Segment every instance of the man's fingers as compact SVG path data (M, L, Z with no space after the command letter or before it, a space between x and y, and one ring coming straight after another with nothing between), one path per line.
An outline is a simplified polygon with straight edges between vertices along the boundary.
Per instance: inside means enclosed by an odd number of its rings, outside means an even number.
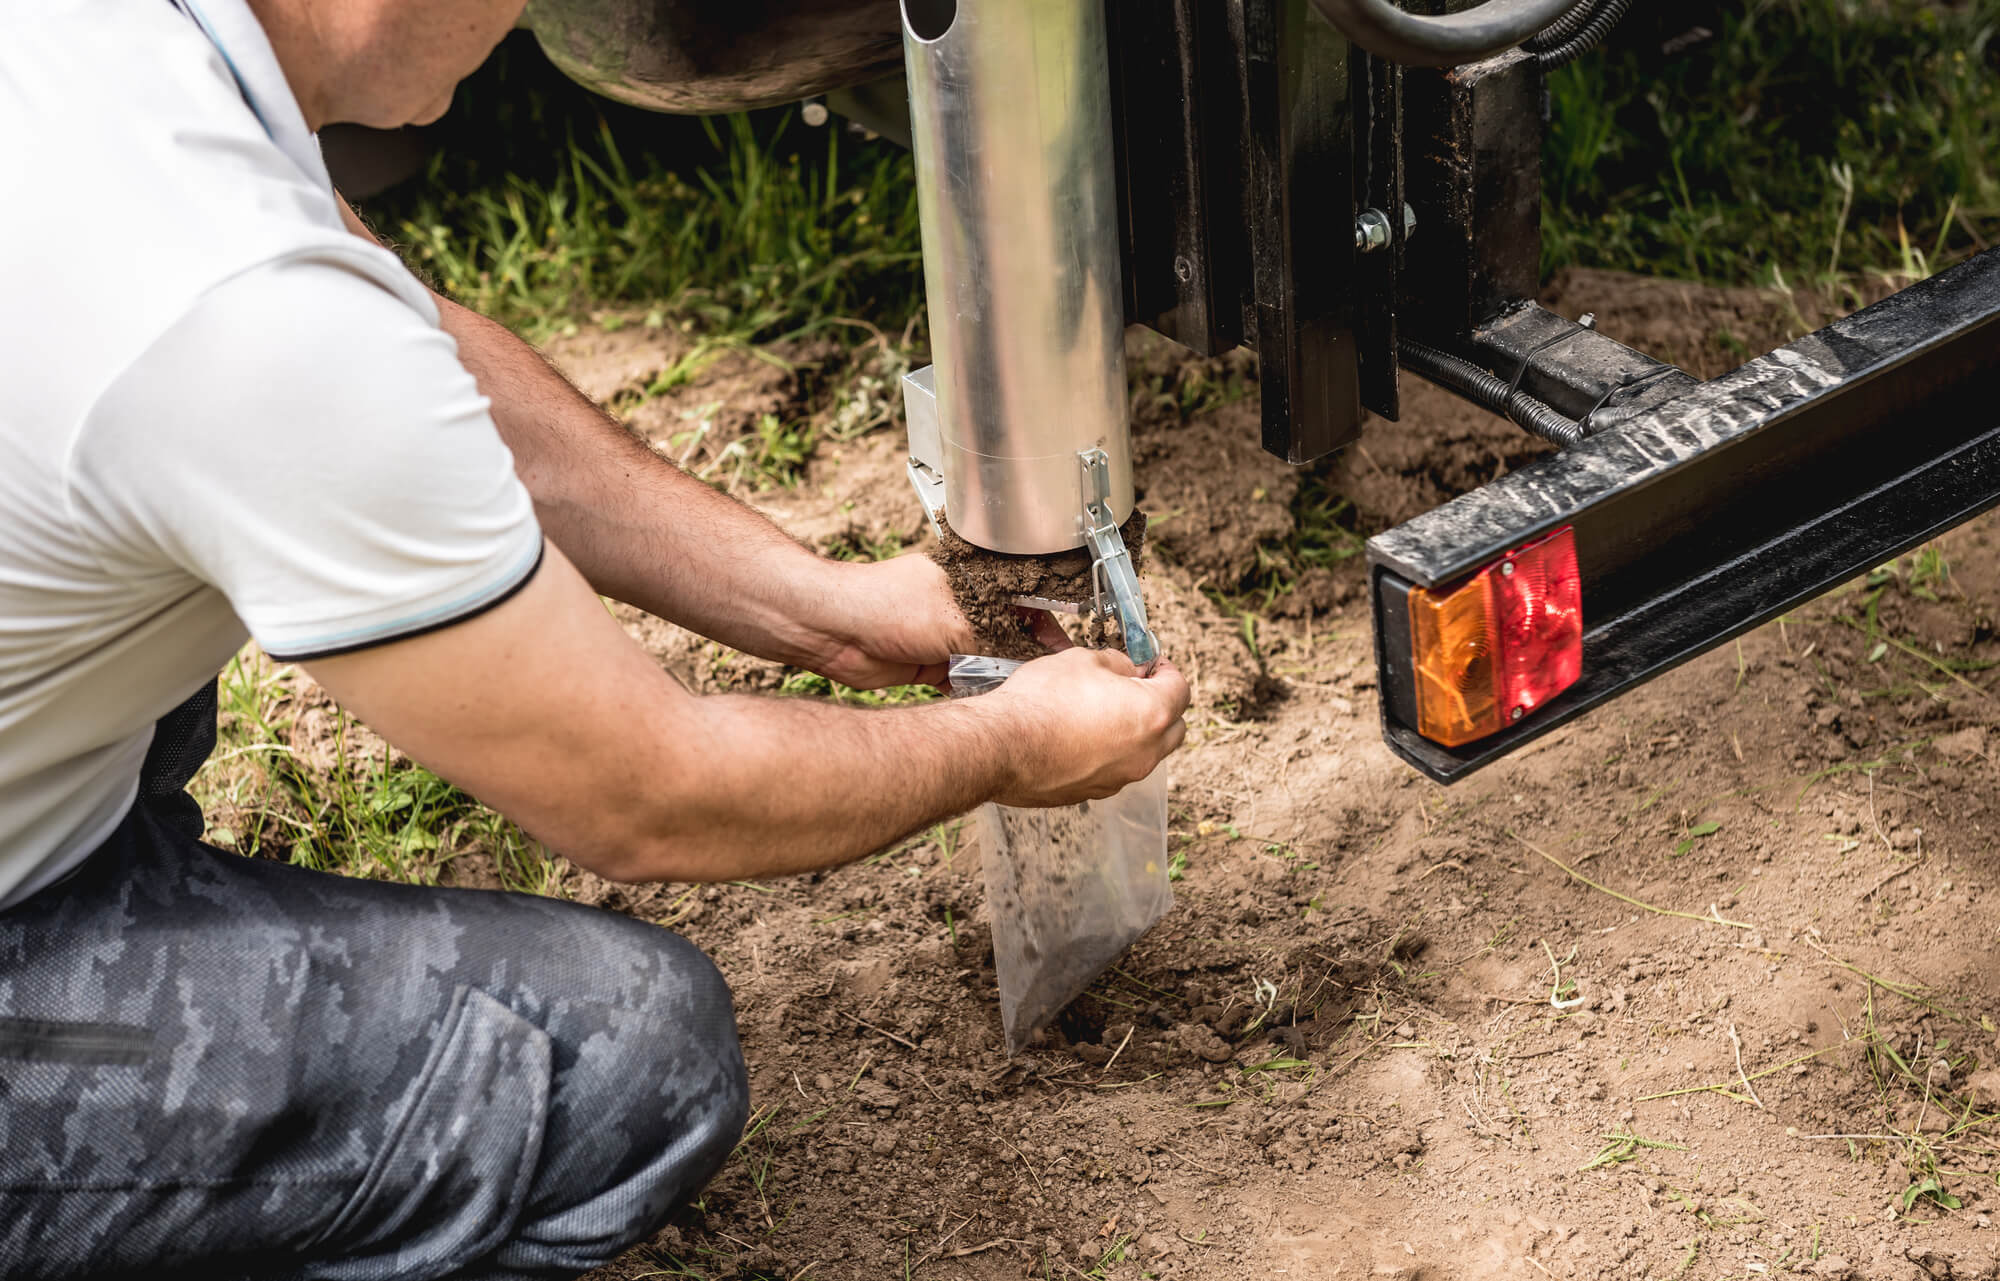
M1175 704L1178 710L1185 710L1191 700L1191 693L1185 677L1171 662L1163 657L1159 661L1151 675L1146 678L1149 685Z
M1136 677L1139 671L1122 650L1108 649L1092 650L1091 655L1098 665L1115 674L1128 677Z

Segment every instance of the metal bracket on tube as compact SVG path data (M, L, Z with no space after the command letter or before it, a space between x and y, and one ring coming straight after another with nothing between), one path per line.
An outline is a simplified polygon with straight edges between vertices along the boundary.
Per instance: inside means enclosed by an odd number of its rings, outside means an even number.
M1149 627L1136 571L1110 506L1109 458L1103 449L1094 447L1079 452L1083 502L1083 521L1086 538L1093 554L1092 583L1095 609L1099 617L1108 617L1114 610L1122 628L1127 655L1143 674L1150 675L1158 659L1158 647Z
M932 365L904 374L901 381L908 434L907 473L936 535L942 540L944 530L945 482L942 474L940 434L935 389L935 370Z

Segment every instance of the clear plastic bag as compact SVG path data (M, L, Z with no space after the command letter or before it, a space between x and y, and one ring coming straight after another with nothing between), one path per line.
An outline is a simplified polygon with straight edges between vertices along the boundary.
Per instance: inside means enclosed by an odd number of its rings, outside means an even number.
M1172 892L1167 873L1167 781L1164 768L1108 799L1053 809L1025 809L989 804L979 810L979 831L1007 1053L1016 1054L1033 1034L1077 997L1172 905ZM998 687L1020 663L977 656L952 656L950 675L953 697L977 695Z

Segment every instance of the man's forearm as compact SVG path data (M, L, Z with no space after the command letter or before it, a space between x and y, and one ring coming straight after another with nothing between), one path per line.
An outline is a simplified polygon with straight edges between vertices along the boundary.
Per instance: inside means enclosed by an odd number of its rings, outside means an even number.
M634 880L713 881L788 875L839 866L960 813L1011 788L1023 756L1022 709L999 700L976 699L917 707L868 711L810 701L715 695L700 701L700 730L690 726L682 733L700 740L700 765L683 786L654 791L655 836L639 842L607 874Z
M599 591L749 652L791 663L813 659L817 639L810 626L829 567L758 514L662 459L586 399L535 351L497 323L441 298L444 326L458 342L461 360L491 400L494 423L513 452L544 529Z

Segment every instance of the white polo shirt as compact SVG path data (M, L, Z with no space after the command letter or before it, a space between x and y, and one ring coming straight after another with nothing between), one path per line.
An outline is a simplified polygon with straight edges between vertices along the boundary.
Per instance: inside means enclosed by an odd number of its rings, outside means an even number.
M0 46L0 908L54 881L102 842L130 807L155 720L210 680L250 635L277 658L310 658L380 643L463 619L508 596L533 574L543 546L529 498L428 293L391 255L345 231L318 150L264 35L244 0L188 0L214 39L166 0L42 0L12 8Z

